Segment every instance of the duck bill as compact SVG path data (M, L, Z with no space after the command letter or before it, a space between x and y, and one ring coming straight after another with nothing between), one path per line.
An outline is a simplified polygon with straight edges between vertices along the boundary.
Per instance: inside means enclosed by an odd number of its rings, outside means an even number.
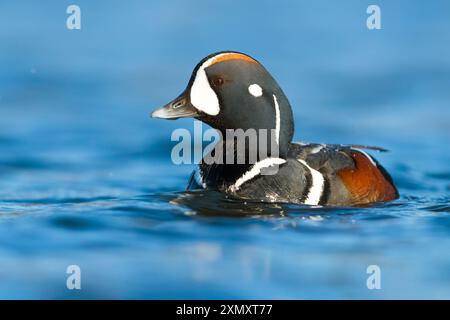
M185 93L184 93L169 103L162 107L155 110L151 113L151 117L155 118L168 119L174 120L180 118L193 117L198 116L198 110L194 107L192 105L187 97Z

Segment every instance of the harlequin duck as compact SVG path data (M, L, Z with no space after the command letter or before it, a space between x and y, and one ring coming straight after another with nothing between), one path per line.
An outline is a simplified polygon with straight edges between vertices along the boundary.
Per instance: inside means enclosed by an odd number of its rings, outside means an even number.
M270 144L264 135L259 135L252 146L249 142L245 144L244 153L250 152L252 148L263 148L265 152L257 155L254 162L244 156L244 161L225 161L213 163L203 161L189 181L188 189L202 188L217 190L236 198L272 202L297 203L311 205L324 205L347 206L390 201L398 198L399 194L389 174L374 158L360 149L374 149L382 152L381 148L350 145L335 145L295 143L291 142L294 130L293 114L289 101L277 83L270 74L257 60L241 52L225 51L212 54L203 59L195 68L186 89L176 99L152 113L152 117L170 119L193 117L213 127L225 137L229 130L265 129L269 132ZM233 160L239 159L240 155L234 139L221 139L218 143L224 151L217 159L223 159L229 150ZM272 175L263 172L270 169L276 169ZM211 153L206 156L217 156Z

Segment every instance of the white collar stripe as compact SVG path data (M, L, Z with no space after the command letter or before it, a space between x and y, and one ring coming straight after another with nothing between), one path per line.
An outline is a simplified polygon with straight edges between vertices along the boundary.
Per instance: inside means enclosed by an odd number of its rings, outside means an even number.
M255 163L250 170L246 172L238 179L236 181L233 185L229 187L229 190L234 192L235 191L239 190L240 187L246 182L252 179L261 173L262 168L267 168L274 165L278 165L282 164L286 162L286 160L279 158L266 158L256 163Z
M206 74L205 69L215 63L217 60L227 56L234 56L238 53L230 52L215 55L204 62L199 68L196 73L191 89L190 94L191 104L197 109L209 115L216 116L220 111L220 107L219 100L216 94L210 85ZM248 59L254 61L249 56Z

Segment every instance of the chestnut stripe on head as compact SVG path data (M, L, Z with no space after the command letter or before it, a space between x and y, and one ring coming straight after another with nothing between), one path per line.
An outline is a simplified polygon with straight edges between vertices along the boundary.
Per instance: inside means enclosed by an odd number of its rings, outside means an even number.
M209 59L208 61L212 60L212 61L209 65L225 61L234 60L239 60L254 63L258 63L258 62L249 56L246 55L241 53L233 52L227 52L225 53L221 53Z

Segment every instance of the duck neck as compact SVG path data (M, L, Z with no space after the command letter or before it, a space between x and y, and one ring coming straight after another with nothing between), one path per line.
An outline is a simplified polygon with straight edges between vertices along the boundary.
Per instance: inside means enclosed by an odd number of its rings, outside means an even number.
M272 93L263 101L264 105L257 105L262 111L249 115L245 112L241 113L239 109L233 114L225 114L221 117L204 117L201 120L213 127L220 133L220 139L215 148L214 163L226 166L234 166L244 171L252 166L256 163L268 158L277 158L286 159L294 130L293 116L290 104L286 97L278 86L272 95Z

